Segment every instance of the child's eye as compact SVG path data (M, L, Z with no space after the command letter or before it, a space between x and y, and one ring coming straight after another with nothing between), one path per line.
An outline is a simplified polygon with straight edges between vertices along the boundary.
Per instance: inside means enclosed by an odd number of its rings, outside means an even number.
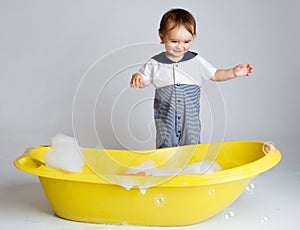
M172 39L171 43L177 43L177 41L173 40Z
M190 43L192 41L185 41L186 44Z

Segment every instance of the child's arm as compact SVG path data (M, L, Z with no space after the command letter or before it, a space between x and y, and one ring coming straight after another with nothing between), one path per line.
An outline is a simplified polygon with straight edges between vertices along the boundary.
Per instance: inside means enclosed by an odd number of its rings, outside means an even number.
M133 73L130 83L130 87L135 88L144 88L146 86L143 76L139 73L135 73L134 75Z
M249 64L239 64L233 68L225 70L223 69L218 69L215 74L211 79L212 81L216 81L216 82L229 80L234 78L244 76L248 76L251 74L252 70L252 66Z

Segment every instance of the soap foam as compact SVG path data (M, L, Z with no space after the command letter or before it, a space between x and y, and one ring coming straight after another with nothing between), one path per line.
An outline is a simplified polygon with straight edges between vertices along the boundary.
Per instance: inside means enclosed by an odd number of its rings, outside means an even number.
M137 166L128 168L128 170L122 175L129 176L129 177L118 176L119 180L118 179L118 184L129 190L135 186L139 188L142 195L145 195L147 188L152 186L144 184L143 185L139 184L138 180L136 180L138 176L165 176L188 175L195 175L210 174L219 171L223 168L217 163L212 161L206 160L187 165L186 167L182 169L174 167L166 167L160 168L154 166L154 161L148 160ZM147 181L143 182L147 184Z
M57 135L50 139L51 147L51 149L46 153L45 158L45 163L47 167L51 167L63 170L63 171L72 172L82 172L82 167L84 164L84 162L81 156L81 148L78 146L75 138L61 134L57 134Z
M154 167L154 162L151 160L149 160L144 162L140 165L134 167L130 167L125 174L126 175L134 175L138 176L142 175L147 176L166 176L185 175L200 174L198 175L205 174L210 174L221 170L221 166L215 162L207 160L202 161L187 165L186 167L181 170L180 168L172 167L161 167L163 168Z

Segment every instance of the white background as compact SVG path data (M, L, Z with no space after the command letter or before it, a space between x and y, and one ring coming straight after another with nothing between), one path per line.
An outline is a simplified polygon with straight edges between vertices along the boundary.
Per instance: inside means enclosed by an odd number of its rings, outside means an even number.
M193 48L214 65L219 68L228 68L240 63L251 63L254 68L252 76L246 79L238 79L218 84L224 100L226 112L226 129L224 141L254 139L265 141L273 141L285 154L285 163L298 161L297 152L290 144L295 147L300 137L299 104L300 92L299 88L300 79L299 66L300 62L299 51L299 0L251 0L213 0L209 1L195 0L182 1L172 0L161 1L157 0L145 1L123 0L97 1L46 0L42 1L26 0L0 0L0 158L1 182L3 187L21 183L20 180L31 181L34 176L22 174L13 167L12 163L28 146L49 144L49 138L60 132L73 136L72 121L72 109L75 93L84 75L95 62L105 55L122 47L139 43L159 43L157 31L162 14L171 8L182 7L191 11L197 21L197 36L193 43ZM148 105L139 110L139 117L136 122L130 123L138 136L146 134L147 142L145 148L151 147L154 140L153 130L151 101L147 100ZM127 90L131 72L134 68L120 74L121 81L107 85L109 91L120 90ZM105 140L105 146L119 148L121 144L116 142L109 126L100 126L101 133L108 133ZM149 98L153 92L152 88L138 91L131 91L132 95L128 97L128 104L134 102L135 96ZM207 114L203 105L203 126L209 128ZM295 181L299 190L299 165L295 168ZM98 81L106 82L107 78L100 75ZM204 140L209 134L209 130L203 130ZM0 194L4 198L8 190L4 190ZM33 187L26 184L24 192L28 189ZM101 107L95 110L101 115ZM42 205L41 209L52 210ZM39 198L46 204L45 197ZM144 127L141 117L146 120ZM13 223L15 217L10 216ZM285 148L291 152L286 153Z

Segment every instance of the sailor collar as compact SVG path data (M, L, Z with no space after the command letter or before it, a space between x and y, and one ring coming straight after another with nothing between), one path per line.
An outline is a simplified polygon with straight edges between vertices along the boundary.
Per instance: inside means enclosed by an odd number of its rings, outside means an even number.
M161 53L156 55L151 58L155 60L158 62L165 64L171 64L178 63L182 62L187 61L194 58L194 57L198 55L197 53L191 51L187 51L189 52L186 52L181 60L177 62L171 60L167 57L165 52L161 52Z

